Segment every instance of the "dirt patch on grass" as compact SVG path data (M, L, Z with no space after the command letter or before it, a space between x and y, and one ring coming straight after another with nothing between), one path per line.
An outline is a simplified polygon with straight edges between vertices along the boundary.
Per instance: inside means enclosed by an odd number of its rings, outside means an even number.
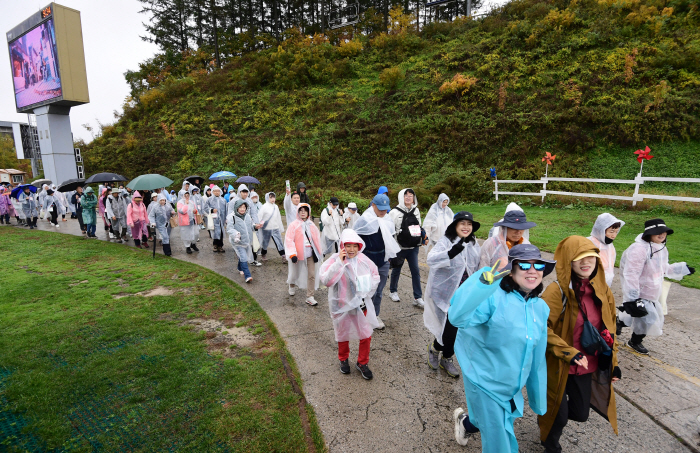
M113 296L114 299L119 299L124 297L135 296L149 297L160 296L170 296L175 294L175 291L171 289L161 286L155 288L147 291L143 291L135 293L119 293Z
M216 348L229 348L233 345L240 347L247 347L255 345L259 341L259 337L250 332L244 327L227 327L225 323L221 321L213 319L195 318L181 322L180 326L188 326L195 330L204 332L207 344Z

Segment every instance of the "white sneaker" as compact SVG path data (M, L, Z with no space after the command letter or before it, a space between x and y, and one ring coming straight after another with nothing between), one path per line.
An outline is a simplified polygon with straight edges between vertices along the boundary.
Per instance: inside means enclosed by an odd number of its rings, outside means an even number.
M424 308L425 304L422 298L417 298L419 299L414 299L413 305L417 307Z
M318 304L315 300L313 296L309 297L307 297L306 302L307 304L311 306L315 306Z
M384 330L386 326L385 325L382 320L381 320L379 316L376 317L378 324L379 325L375 328L379 330Z
M290 285L288 289L288 291L289 295L294 296L296 291L296 287L291 285Z
M252 264L258 267L262 266L262 263L257 261L254 261Z
M253 279L252 277L248 277L245 281L247 282L245 283L250 283Z
M115 237L113 233L109 233L109 237L110 239L114 239Z
M395 302L399 302L400 300L399 296L397 292L391 292L390 295L390 299Z
M462 408L456 408L453 414L453 418L455 425L454 429L455 431L455 438L458 444L462 446L466 446L471 435L470 433L467 433L462 421L467 415Z
M60 228L60 227L57 223L55 226L57 229Z

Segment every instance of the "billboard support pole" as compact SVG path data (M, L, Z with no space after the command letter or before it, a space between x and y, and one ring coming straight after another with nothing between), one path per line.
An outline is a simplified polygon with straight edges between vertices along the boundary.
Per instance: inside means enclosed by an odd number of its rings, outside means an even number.
M49 179L58 185L67 180L77 178L76 162L69 117L70 107L62 107L53 105L36 108L34 112L39 136L41 155L44 171L44 178Z

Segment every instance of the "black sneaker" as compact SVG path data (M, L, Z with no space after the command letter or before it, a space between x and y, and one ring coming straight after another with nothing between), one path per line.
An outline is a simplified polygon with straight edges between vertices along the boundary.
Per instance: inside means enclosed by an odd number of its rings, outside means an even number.
M188 247L186 248L186 252L187 254L191 254L193 253L190 247Z
M644 347L642 343L641 342L636 344L629 340L627 344L628 346L637 352L644 355L648 355L649 353L648 349Z
M340 370L342 374L349 374L351 370L347 359L343 361L340 361Z
M191 244L191 249L194 251L199 252L199 250L195 244L193 244L195 243Z
M621 335L622 331L622 328L625 327L625 324L620 321L619 318L616 318L616 334L617 336Z
M356 363L356 367L361 373L363 378L367 380L371 380L373 377L373 375L367 364L362 365L358 363Z

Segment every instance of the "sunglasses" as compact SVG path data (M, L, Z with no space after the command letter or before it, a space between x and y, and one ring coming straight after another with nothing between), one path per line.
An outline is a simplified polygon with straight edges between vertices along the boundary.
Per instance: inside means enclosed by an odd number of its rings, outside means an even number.
M545 269L546 265L542 263L537 263L517 262L517 264L521 270L525 271L529 270L534 264L534 269L537 271L542 271Z

